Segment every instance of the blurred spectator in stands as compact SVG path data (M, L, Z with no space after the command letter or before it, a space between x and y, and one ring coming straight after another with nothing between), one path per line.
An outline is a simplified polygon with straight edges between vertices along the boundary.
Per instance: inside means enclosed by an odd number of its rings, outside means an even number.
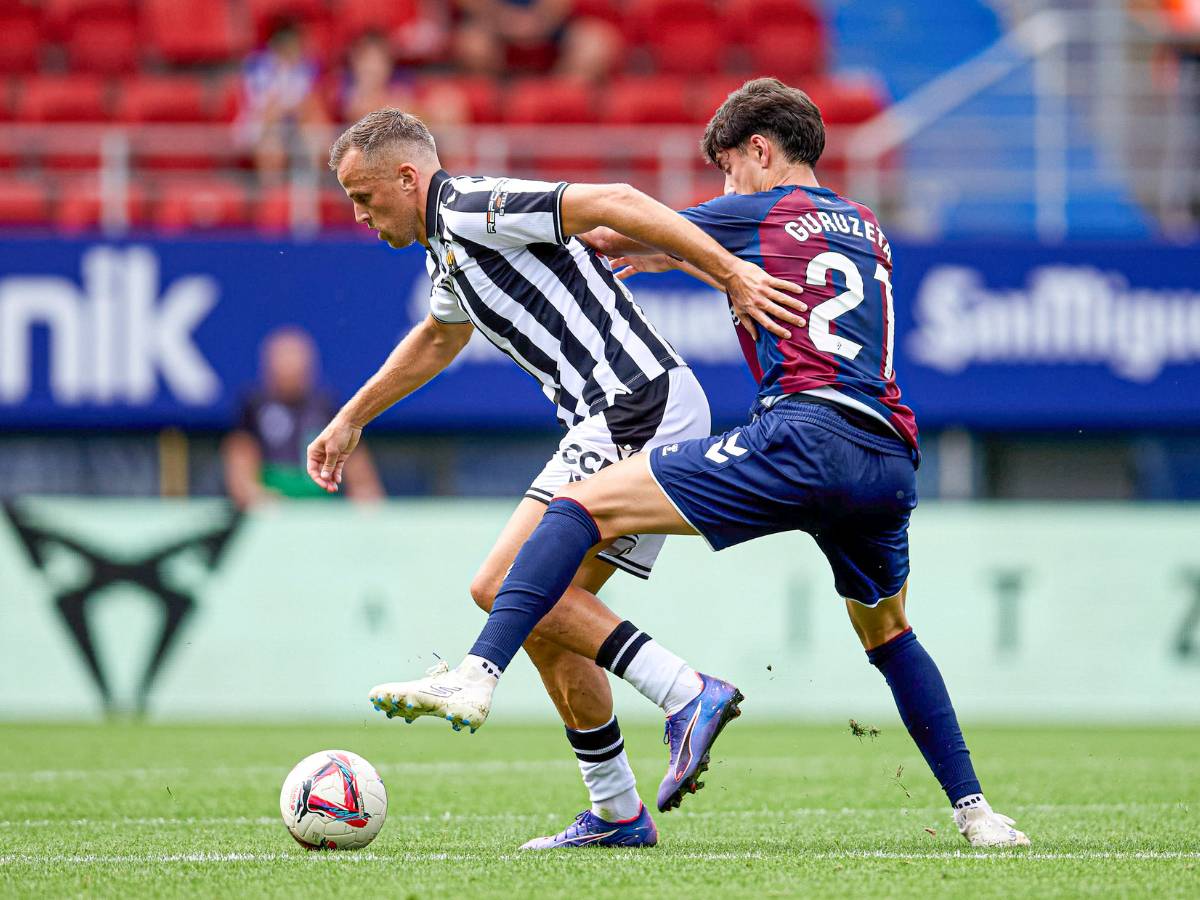
M330 396L317 385L318 358L315 344L308 332L295 327L283 327L269 334L261 344L260 384L244 398L235 430L228 435L221 448L228 494L238 507L247 508L284 497L323 497L330 496L309 479L306 469L306 447L337 411ZM346 462L344 491L354 500L376 500L385 496L373 461L363 445Z
M572 0L457 0L463 16L455 37L455 48L460 65L472 73L495 76L508 72L554 73L558 76L596 82L613 71L622 48L621 33L612 23L591 17L572 17Z
M279 181L288 169L289 151L301 147L305 152L305 158L321 156L324 148L317 149L316 144L325 142L312 137L308 143L296 143L304 140L302 130L305 126L324 123L327 119L315 88L319 68L305 53L303 37L298 24L282 19L272 30L265 49L252 55L244 66L242 103L238 118L238 132L245 145L253 150L258 171L265 181Z
M395 107L418 116L429 125L450 125L462 123L467 119L467 109L464 97L450 85L433 85L419 96L411 73L396 65L386 37L378 32L368 32L357 39L350 50L348 68L338 104L339 119L345 123L355 122L368 113L383 107Z

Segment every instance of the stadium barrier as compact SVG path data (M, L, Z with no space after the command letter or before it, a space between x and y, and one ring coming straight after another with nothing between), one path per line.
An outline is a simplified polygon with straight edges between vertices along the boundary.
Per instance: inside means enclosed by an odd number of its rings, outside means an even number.
M0 718L84 718L143 709L153 718L372 718L364 693L374 683L418 674L438 656L457 661L483 621L466 588L512 507L511 502L411 501L364 508L333 502L299 501L241 517L222 501L118 501L36 498L9 505L0 524L0 570L6 573L0 604ZM1200 512L1182 507L930 504L915 514L910 605L914 627L938 660L966 719L1200 721L1200 560L1194 543ZM866 663L816 546L803 536L783 535L713 555L699 539L671 538L649 583L618 574L603 593L615 609L704 669L735 679L747 694L746 713L755 716L894 721L890 696L880 676ZM554 715L529 662L522 655L498 689L496 720L545 719ZM621 717L653 717L654 711L622 683L616 695Z
M320 345L325 376L334 392L346 397L378 366L398 339L428 311L423 252L391 253L377 243L361 241L269 242L215 238L202 241L0 240L0 427L228 427L240 391L253 381L261 338L283 321L311 330ZM894 245L895 366L905 393L925 428L1100 428L1200 427L1200 256L1195 247L1162 244L1070 245L942 243ZM551 412L535 383L478 336L449 371L380 419L380 427L437 429L550 428ZM753 391L722 297L685 276L673 273L634 279L634 295L696 370L710 397L717 423L743 422Z

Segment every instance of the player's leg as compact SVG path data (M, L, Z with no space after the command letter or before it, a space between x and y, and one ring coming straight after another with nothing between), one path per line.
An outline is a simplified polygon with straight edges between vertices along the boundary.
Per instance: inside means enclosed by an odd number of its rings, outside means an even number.
M555 630L564 616L575 615L577 591L569 586L569 570L595 546L618 535L633 533L697 533L660 486L650 459L687 459L682 469L690 472L709 464L703 457L713 446L731 438L703 438L666 445L612 466L592 478L565 486L517 557L485 627L469 658L501 668L511 659L512 646L533 623ZM687 794L702 786L697 777L706 769L711 746L729 720L739 715L740 691L725 681L696 673L681 659L624 621L604 637L594 628L563 627L554 637L619 675L665 709L671 764L658 792L659 809L675 808Z
M534 663L552 700L568 728L590 729L603 724L612 717L612 698L607 678L594 662L554 643L554 633L574 627L584 632L603 629L603 622L617 619L595 596L614 571L613 567L593 558L582 561L571 581L594 603L585 605L576 616L566 616L557 629L536 629L524 646ZM470 588L472 599L485 612L490 612L498 592L521 546L534 530L546 510L544 503L526 497L519 504L473 579ZM601 625L591 624L594 618L600 618Z
M950 801L961 831L973 845L1028 844L1028 839L1012 827L1012 821L992 812L983 796L950 696L938 667L914 634L906 615L907 583L909 572L908 522L916 502L915 471L904 453L883 451L847 442L838 455L844 467L835 477L836 512L821 519L812 533L830 563L838 591L845 600L848 615L872 665L879 669L890 687L902 721ZM837 491L837 479L854 480L854 491Z
M891 689L902 720L952 805L956 823L964 837L974 846L1013 846L1030 844L1027 836L1014 828L1013 820L992 810L983 794L947 689L938 667L912 631L905 614L907 582L898 594L871 608L848 599L846 605L854 628L867 652L868 659L883 675Z
M591 812L604 822L619 823L637 820L643 806L636 788L636 781L624 749L618 722L614 716L611 690L606 674L594 662L544 638L536 629L524 645L565 725L567 737L577 757L592 806ZM521 502L470 585L472 598L485 612L489 611L514 557L545 511L545 503L526 498ZM612 565L593 558L584 561L572 581L592 600L599 613L616 619L594 596L615 571Z

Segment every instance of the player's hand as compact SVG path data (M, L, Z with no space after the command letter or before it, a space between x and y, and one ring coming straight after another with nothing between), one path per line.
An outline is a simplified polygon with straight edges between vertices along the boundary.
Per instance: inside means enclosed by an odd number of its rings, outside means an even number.
M655 254L617 257L610 260L615 274L618 279L624 280L638 273L659 273L668 271L677 267L676 261L666 254L659 253Z
M804 289L800 285L772 276L756 265L745 260L740 262L724 286L735 314L753 339L757 339L756 323L778 337L790 339L791 333L781 322L800 327L806 325L806 319L798 314L808 310L806 304L793 295L802 293Z
M338 491L343 477L343 468L346 460L358 444L361 437L362 427L335 418L307 448L307 472L316 484L331 493Z

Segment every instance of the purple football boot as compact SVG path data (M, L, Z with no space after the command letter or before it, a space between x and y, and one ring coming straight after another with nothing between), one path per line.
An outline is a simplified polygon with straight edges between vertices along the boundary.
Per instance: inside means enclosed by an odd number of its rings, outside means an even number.
M540 850L594 846L619 847L651 847L657 844L657 829L644 804L638 815L630 819L614 822L608 822L598 817L589 810L579 813L571 825L559 834L532 839L521 846L520 850Z
M708 768L710 750L721 731L730 720L740 715L739 703L745 698L733 684L700 673L702 689L699 695L680 711L666 720L664 742L670 747L670 760L668 769L658 791L657 804L659 811L666 812L678 807L686 793L694 793L704 785L696 778Z

